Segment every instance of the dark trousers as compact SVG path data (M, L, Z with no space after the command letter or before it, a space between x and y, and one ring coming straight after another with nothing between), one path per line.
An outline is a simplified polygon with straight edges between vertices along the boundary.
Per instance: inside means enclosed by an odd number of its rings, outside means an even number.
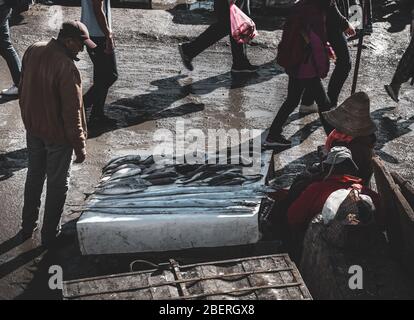
M116 81L118 79L118 75L115 52L108 54L104 52L106 43L106 39L102 37L93 37L92 40L97 44L97 48L93 49L88 49L88 53L92 62L94 67L93 76L93 84L84 96L84 100L85 108L92 107L92 113L99 114L103 114L105 103L109 89Z
M402 57L395 72L392 80L392 84L396 85L400 85L406 82L411 78L414 76L414 37L412 37L409 45Z
M329 83L327 92L332 106L336 106L338 103L338 99L343 87L346 80L347 79L352 68L352 64L349 50L346 38L342 31L338 29L330 30L328 28L328 40L335 52L337 57L335 68L331 76ZM313 92L310 90L305 90L302 100L302 104L307 105L312 105L315 100Z
M35 228L39 215L41 204L41 196L43 189L44 182L47 176L47 185L45 209L43 221L42 234L42 241L53 240L56 236L64 206L67 194L69 182L69 173L73 150L72 146L58 144L48 143L27 133L28 167L24 196L24 204L22 218L22 227L24 231L31 232Z
M284 124L285 124L289 116L299 104L302 95L305 90L310 90L313 94L318 105L319 113L322 123L326 133L329 134L333 129L322 117L321 113L330 109L330 102L323 86L322 82L319 78L303 79L297 79L289 75L288 94L287 99L285 100L277 114L270 128L269 135L270 139L276 137L282 133Z
M217 17L217 22L211 25L200 35L193 41L183 45L183 49L186 55L193 58L221 39L225 36L230 35L231 47L234 65L242 65L248 62L246 51L246 45L237 43L230 34L230 14L228 0L215 0L214 5L214 10ZM236 4L242 11L248 15L250 14L249 1L251 0L236 0Z
M16 51L12 45L10 35L9 20L11 13L11 9L3 5L4 6L0 6L0 55L5 59L11 74L14 83L17 87L20 81L21 63Z

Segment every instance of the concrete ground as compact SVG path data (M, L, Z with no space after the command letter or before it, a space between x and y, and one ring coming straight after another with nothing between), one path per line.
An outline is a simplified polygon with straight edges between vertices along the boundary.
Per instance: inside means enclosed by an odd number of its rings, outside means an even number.
M210 14L177 10L150 10L115 8L113 13L114 29L116 39L119 79L109 93L107 113L118 121L116 127L94 131L87 144L88 156L85 164L72 166L70 190L63 220L67 222L78 217L72 205L81 204L85 193L90 192L99 179L102 166L112 157L132 153L150 153L154 146L153 132L161 127L174 131L177 118L185 118L188 128L202 129L206 134L208 129L267 129L286 96L287 76L274 62L278 42L281 36L281 17L265 16L257 18L259 29L258 46L247 48L251 62L260 66L258 74L248 78L231 78L231 55L227 37L194 59L195 70L190 73L184 70L176 48L179 42L196 36L204 30L211 20ZM20 116L17 100L8 101L1 99L0 107L0 299L31 298L60 298L60 293L47 291L47 270L51 264L63 264L65 273L79 276L104 274L120 260L109 260L104 266L95 258L82 259L77 251L71 247L58 253L44 252L40 247L37 233L34 240L21 243L14 237L19 230L26 168L25 132ZM371 98L372 113L379 129L377 152L387 163L389 167L396 170L408 180L414 180L413 162L414 144L412 105L414 91L408 85L403 88L400 105L390 101L382 86L389 81L399 59L409 42L408 24L394 13L379 10L373 36L366 39L357 89L366 91ZM316 147L324 142L325 137L316 114L301 117L295 112L291 117L284 133L294 141L294 147L277 154L276 161L277 177L275 183L280 186L288 186L294 176L315 158ZM45 6L37 5L25 14L24 21L11 29L14 45L21 56L31 43L55 36L63 19L77 19L80 15L80 7ZM91 84L92 66L86 53L82 53L79 64L85 91ZM11 79L4 61L0 59L0 89L9 86ZM349 95L351 83L349 79L342 93L341 101ZM353 56L357 50L352 46Z

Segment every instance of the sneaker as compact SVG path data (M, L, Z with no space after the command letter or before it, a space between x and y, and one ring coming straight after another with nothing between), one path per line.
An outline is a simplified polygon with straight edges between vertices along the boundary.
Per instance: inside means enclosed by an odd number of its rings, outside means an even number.
M318 106L314 103L311 105L303 105L305 104L300 105L299 112L299 113L303 114L307 114L316 113L318 112Z
M191 58L187 55L184 53L183 44L184 43L180 43L178 46L179 52L183 63L187 70L192 71L194 70L194 68L192 64L192 58Z
M386 91L393 101L397 102L398 104L399 100L398 96L399 92L399 88L395 88L392 84L388 85L385 85L384 87Z
M4 96L17 96L18 94L18 87L15 85L14 85L8 89L5 89L1 91L1 94Z
M274 147L288 147L292 145L291 141L285 138L281 135L279 135L274 138L269 139L271 138L268 137L265 141L264 140L263 147L273 148Z
M257 72L258 68L257 66L253 65L249 64L251 63L246 63L246 64L238 66L233 65L231 71L231 72L236 73L252 73Z

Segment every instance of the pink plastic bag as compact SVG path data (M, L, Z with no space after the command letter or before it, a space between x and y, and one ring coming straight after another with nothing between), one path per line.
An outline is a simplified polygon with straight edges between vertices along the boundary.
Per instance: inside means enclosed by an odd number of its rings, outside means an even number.
M244 44L250 42L258 33L256 29L256 26L252 19L251 19L241 10L233 3L230 6L230 13L231 33L232 37L236 40L236 42L240 44Z

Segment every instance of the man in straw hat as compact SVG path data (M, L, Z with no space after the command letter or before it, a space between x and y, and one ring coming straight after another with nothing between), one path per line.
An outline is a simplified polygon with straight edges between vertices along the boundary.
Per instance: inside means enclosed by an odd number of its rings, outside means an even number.
M343 189L355 188L359 190L361 194L368 195L373 200L375 207L379 208L379 195L367 187L362 186L362 179L358 177L359 168L353 159L352 152L347 148L342 146L340 147L333 147L328 154L326 160L323 161L323 166L324 178L309 185L289 207L287 215L288 226L292 233L296 235L296 238L302 238L309 224L314 217L322 212L326 201L332 193L338 190Z
M359 92L346 99L339 107L323 113L324 118L329 124L335 128L328 136L325 146L327 151L336 146L345 146L351 150L354 160L358 167L357 176L361 178L365 184L369 183L373 171L371 162L373 155L376 138L375 133L377 128L370 115L370 100L367 94L363 92Z

